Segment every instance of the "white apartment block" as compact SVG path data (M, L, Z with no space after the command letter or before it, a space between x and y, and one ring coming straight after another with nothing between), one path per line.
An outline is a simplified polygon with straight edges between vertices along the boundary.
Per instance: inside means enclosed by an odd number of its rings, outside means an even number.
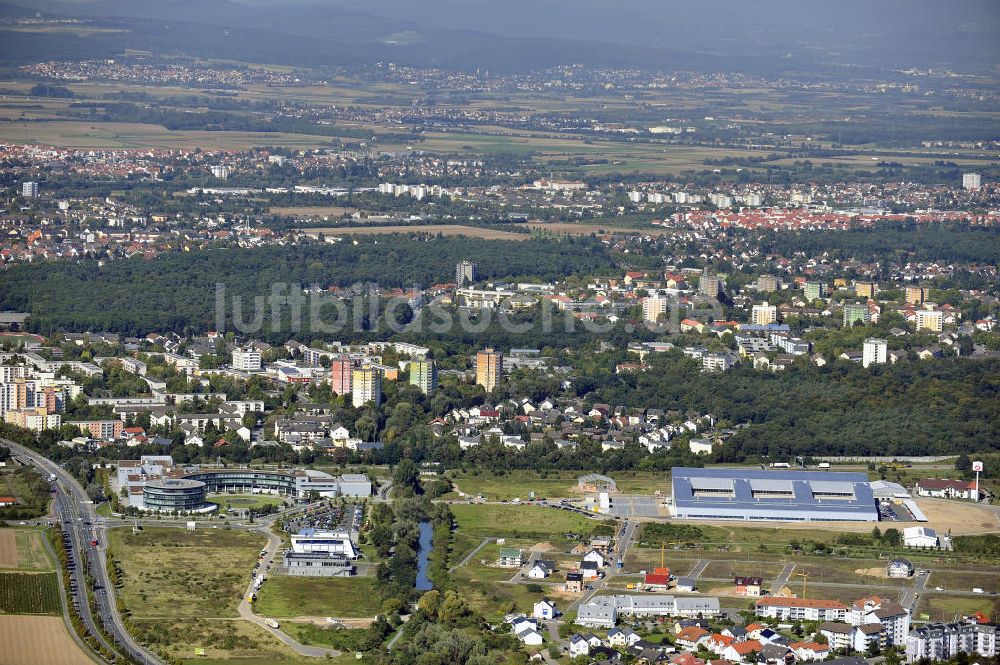
M832 622L845 621L848 616L848 607L839 601L828 600L776 597L761 598L756 603L756 614L761 617L774 618L784 621L825 621Z
M232 365L234 369L242 371L253 372L260 371L262 367L262 361L260 352L254 349L235 349L232 354Z
M852 606L848 620L853 626L864 626L874 624L881 624L884 632L882 636L885 645L904 645L910 628L910 612L892 599L873 597L858 599Z
M20 378L27 378L28 374L27 367L23 365L0 365L0 383L11 383Z
M887 343L885 339L869 338L864 341L863 346L862 365L866 368L873 364L885 364L887 361Z
M702 356L702 365L703 371L712 372L724 372L731 368L735 363L735 358L731 353L725 352L723 353L707 353Z
M976 654L987 657L995 657L998 653L998 644L1000 644L1000 626L993 624L963 623L932 623L919 627L908 634L906 641L906 662L911 663L924 658L934 661L940 661L950 659L959 653Z

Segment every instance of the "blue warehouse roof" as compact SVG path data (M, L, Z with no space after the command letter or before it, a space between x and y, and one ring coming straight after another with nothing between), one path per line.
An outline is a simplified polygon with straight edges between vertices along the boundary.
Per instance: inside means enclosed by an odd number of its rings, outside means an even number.
M874 497L866 474L821 471L765 470L745 468L673 468L672 483L674 510L678 517L714 519L834 520L857 520L874 521L879 519Z

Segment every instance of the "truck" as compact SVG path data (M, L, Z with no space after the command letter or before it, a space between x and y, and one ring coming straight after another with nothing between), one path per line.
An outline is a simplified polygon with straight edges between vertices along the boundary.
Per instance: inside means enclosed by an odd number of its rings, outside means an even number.
M264 621L266 625L274 629L278 629L280 626L279 622L272 618L265 618Z
M57 481L55 480L57 479L55 474L50 473L48 477L49 483Z

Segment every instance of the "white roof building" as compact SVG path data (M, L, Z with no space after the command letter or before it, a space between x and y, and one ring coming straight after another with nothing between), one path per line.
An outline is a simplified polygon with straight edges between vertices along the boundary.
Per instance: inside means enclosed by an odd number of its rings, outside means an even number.
M919 526L905 528L903 532L903 541L905 546L910 547L937 547L939 543L938 535L934 529L927 527Z
M533 618L545 620L555 618L557 612L555 604L550 601L544 599L535 603L533 607Z

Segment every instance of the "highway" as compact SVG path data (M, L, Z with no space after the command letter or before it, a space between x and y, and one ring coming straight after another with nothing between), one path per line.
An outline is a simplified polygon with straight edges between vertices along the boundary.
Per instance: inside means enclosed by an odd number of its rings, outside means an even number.
M72 602L87 629L105 649L142 665L162 665L163 661L135 641L126 629L118 612L114 588L110 582L106 566L106 532L102 521L98 520L95 508L83 488L70 473L54 462L34 451L11 441L0 440L20 462L32 465L48 477L55 476L56 480L52 483L55 497L54 513L63 530L64 542L69 558ZM94 598L97 614L95 618L87 599L86 573L94 580ZM109 643L98 628L97 620L114 641ZM95 548L90 543L95 540L99 543Z

